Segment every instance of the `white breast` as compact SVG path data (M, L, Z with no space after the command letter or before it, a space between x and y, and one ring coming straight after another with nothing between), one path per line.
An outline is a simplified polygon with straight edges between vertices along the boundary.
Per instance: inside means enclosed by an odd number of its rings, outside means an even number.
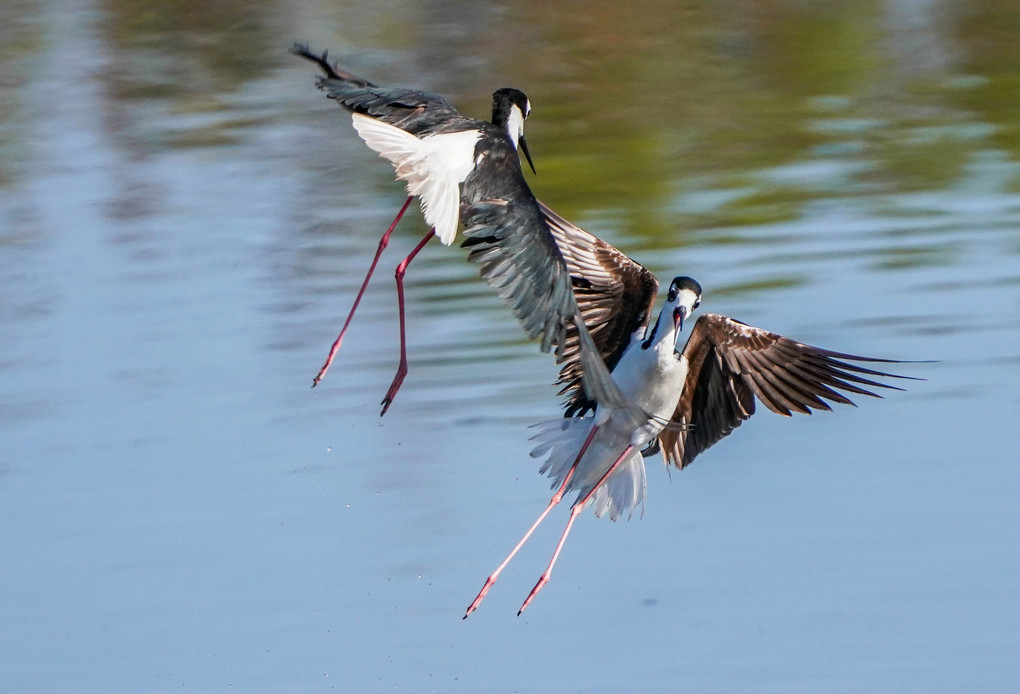
M668 353L661 354L654 348L643 351L636 342L623 356L612 374L614 380L628 399L656 417L667 418L671 417L679 399L688 369L687 359L678 359L673 355L671 345Z

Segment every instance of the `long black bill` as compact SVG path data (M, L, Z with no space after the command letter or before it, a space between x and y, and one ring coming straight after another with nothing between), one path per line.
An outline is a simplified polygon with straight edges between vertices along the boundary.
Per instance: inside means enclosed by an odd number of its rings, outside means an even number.
M537 174L525 138L521 136L518 143L520 149L524 154L534 174L538 175Z

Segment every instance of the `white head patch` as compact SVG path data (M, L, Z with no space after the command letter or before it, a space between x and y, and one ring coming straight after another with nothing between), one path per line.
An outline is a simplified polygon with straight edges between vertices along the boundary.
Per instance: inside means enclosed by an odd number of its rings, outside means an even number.
M515 147L517 149L519 140L524 134L524 122L526 115L522 113L519 107L512 105L507 122L507 131Z

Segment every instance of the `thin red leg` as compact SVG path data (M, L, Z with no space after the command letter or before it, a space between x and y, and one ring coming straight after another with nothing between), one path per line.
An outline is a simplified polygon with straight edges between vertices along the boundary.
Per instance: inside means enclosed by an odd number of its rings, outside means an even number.
M481 590L474 600L467 609L463 618L466 619L480 604L503 570L530 537L552 509L559 503L575 471L580 460L590 444L599 427L593 426L580 451L560 486L545 509L505 559L487 579Z
M387 246L392 232L410 204L413 198L409 196L391 224L381 238L374 258L347 318L338 337L333 344L326 360L313 380L313 388L322 380L340 348L346 332L352 320L380 257L383 251Z
M394 378L381 403L382 407L380 416L385 415L397 392L401 386L408 370L406 351L405 316L403 281L407 267L416 256L435 235L435 230L433 227L410 253L397 267L395 272L398 300L400 346L400 361Z
M576 518L582 511L585 504L604 483L633 449L634 445L628 445L621 454L584 498L574 505L566 527L558 543L548 566L520 608L518 616L524 611L545 585L549 581L553 567L556 562L569 533Z

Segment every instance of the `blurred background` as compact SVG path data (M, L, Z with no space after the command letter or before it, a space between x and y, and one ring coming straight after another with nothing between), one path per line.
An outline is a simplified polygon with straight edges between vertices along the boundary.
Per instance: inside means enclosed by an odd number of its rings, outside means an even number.
M1015 433L1020 365L1020 6L1013 0L570 2L4 1L0 7L0 683L4 692L325 691L1016 692L1020 675L1020 515ZM923 380L854 407L789 420L762 412L680 474L649 458L648 504L641 520L579 519L548 587L520 619L514 615L547 561L567 515L565 504L530 541L470 620L459 619L483 581L549 499L548 485L529 456L529 424L559 416L554 363L528 341L460 249L429 245L408 273L410 375L388 415L377 412L398 360L393 267L427 230L414 209L397 230L336 364L318 389L309 389L385 229L405 196L391 169L355 137L348 115L314 89L315 67L286 53L300 39L378 84L438 91L468 115L487 118L492 90L515 85L532 98L527 135L539 174L526 176L537 195L565 216L621 248L667 281L690 274L706 288L702 307L830 349L890 358L936 360L897 368Z

